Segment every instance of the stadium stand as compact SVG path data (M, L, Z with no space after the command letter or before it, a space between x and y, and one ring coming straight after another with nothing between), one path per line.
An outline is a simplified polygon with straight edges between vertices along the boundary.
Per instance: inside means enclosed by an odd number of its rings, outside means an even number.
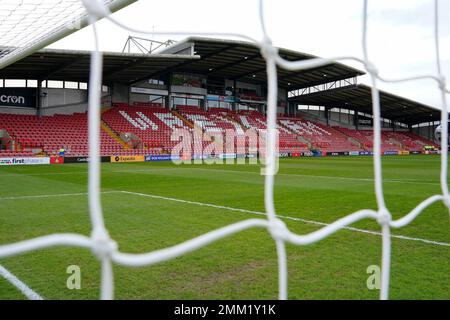
M435 143L431 141L414 134L415 133L400 131L395 132L389 131L382 131L382 141L381 145L382 151L398 151L402 150L413 151L418 151L422 150L424 146L432 146L437 149L438 147ZM361 143L365 150L372 151L373 149L373 135L371 130L356 130L343 127L335 127L335 129Z
M171 135L173 130L180 129L192 130L192 128L188 127L180 118L160 105L152 104L150 107L140 103L134 106L130 106L126 104L117 104L112 108L102 114L102 119L118 136L130 133L135 135L139 138L148 154L169 153L173 146L178 143L175 141L171 141Z
M170 153L178 141L171 141L171 136L174 130L183 129L193 132L200 132L211 138L201 144L193 143L191 152L198 154L214 141L218 152L230 152L245 153L251 142L245 136L245 130L254 129L259 135L259 144L264 143L264 133L266 129L266 119L264 115L254 110L241 110L236 112L223 108L213 108L208 111L203 110L196 106L178 105L175 110L171 111L156 103L135 103L131 106L120 102L102 113L103 128L101 134L101 156L118 155L146 155ZM16 144L15 150L2 150L0 156L8 157L17 156L31 156L39 150L48 155L56 155L60 148L65 147L67 156L84 156L88 155L87 142L87 113L76 113L72 115L58 115L42 117L27 115L0 114L0 127L9 133ZM373 151L372 130L358 130L335 126L331 127L299 117L281 116L278 121L279 135L279 152L304 152L312 150L327 152L358 151ZM395 131L382 131L382 151L420 151L426 146L439 147L434 143L411 132ZM127 145L123 139L124 135L135 136L139 141L138 147ZM226 131L235 133L234 141L225 138Z
M0 119L1 127L9 133L16 143L19 151L9 155L20 156L24 155L24 150L40 149L45 153L49 155L53 155L57 154L58 150L63 147L66 149L66 155L75 156L84 156L88 154L87 145L88 138L87 127L87 113L76 113L72 115L57 115L46 117L40 117L29 115L0 114ZM101 132L101 154L106 156L125 152L119 144L105 132ZM31 151L27 151L26 155L30 155ZM1 154L6 155L6 152Z
M308 141L313 149L321 150L327 152L354 151L362 151L360 145L354 143L340 132L330 127L327 127L319 123L315 123L310 121L299 118L292 118L282 117L279 121L281 124L306 141Z

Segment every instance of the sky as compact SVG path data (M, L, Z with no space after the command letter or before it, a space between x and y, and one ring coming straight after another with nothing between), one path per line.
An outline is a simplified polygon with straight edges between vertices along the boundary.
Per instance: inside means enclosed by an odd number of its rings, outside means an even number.
M343 1L329 0L267 0L265 6L265 14L268 32L274 45L322 57L349 56L362 57L361 33L363 0L347 0ZM369 56L371 61L375 63L382 76L394 78L436 73L436 65L433 35L433 0L371 0L369 4ZM113 15L125 24L136 28L151 31L201 31L241 33L260 40L262 35L258 15L258 0L229 0L225 1L207 0L140 0ZM440 93L436 83L431 80L422 80L400 84L379 84L380 89L425 103L436 108L441 108ZM98 22L101 51L121 51L130 33L105 20ZM450 0L440 0L440 15L441 57L444 74L450 76ZM91 28L85 28L50 46L50 48L89 50L93 48L93 37ZM170 36L166 37L147 35L143 37L164 41L168 39L179 40L184 36ZM358 82L368 84L371 80L366 76L362 76ZM360 69L364 67L358 63L344 62L349 65Z

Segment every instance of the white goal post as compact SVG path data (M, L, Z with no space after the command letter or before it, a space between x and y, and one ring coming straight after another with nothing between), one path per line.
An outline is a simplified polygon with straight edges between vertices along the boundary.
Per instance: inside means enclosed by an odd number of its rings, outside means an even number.
M277 48L273 46L265 26L265 19L262 0L259 5L260 21L264 37L258 40L239 34L222 34L203 32L157 32L136 30L123 24L110 15L105 3L112 9L120 8L133 1L117 1L83 0L88 13L80 16L83 23L93 22L93 30L96 40L96 49L92 54L89 87L89 150L91 158L89 165L89 210L92 226L92 235L88 237L76 234L55 234L0 246L0 258L21 254L34 250L55 246L76 246L90 249L101 262L101 299L114 299L114 288L112 263L133 267L151 265L177 257L238 232L255 227L266 228L276 243L278 259L278 267L279 299L288 299L288 269L285 244L308 245L319 241L349 225L364 219L372 219L379 223L382 233L382 269L380 299L388 299L390 274L391 242L391 228L400 228L406 226L429 206L440 200L450 209L450 199L447 181L448 131L447 93L446 81L442 71L439 50L439 25L438 12L439 0L434 0L434 17L435 57L436 72L402 79L385 79L379 72L369 57L367 32L368 28L368 0L362 0L363 13L362 38L363 57L334 57L326 59L318 58L299 61L288 61L279 56ZM266 219L248 219L210 232L172 247L140 254L132 254L120 252L116 243L110 238L104 222L100 198L100 172L99 149L100 115L100 96L102 80L102 55L97 47L100 40L97 35L94 22L102 17L131 32L156 35L188 35L231 36L250 41L259 48L267 64L268 91L267 134L265 169L265 206L267 215ZM373 159L377 210L362 209L308 234L300 235L291 232L283 221L277 216L273 198L276 161L275 149L277 130L277 67L292 70L304 70L343 60L350 60L359 62L369 74L372 82L372 102L374 120L373 135L374 154ZM410 212L398 220L393 220L384 200L381 160L380 100L377 81L394 82L414 81L421 79L432 79L441 91L441 120L442 124L441 147L441 171L440 175L441 193L430 197L419 204ZM43 35L42 41L30 42L24 49L10 50L6 55L0 56L0 69L72 32L51 29ZM74 3L78 0L61 0L54 3ZM28 0L35 3L48 2L44 0ZM0 20L0 28L3 28L2 23L6 20Z

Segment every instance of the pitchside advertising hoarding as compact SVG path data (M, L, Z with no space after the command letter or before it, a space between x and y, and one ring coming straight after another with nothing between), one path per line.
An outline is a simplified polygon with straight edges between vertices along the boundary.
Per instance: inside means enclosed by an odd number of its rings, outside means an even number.
M178 155L173 155L168 154L164 155L154 155L146 156L145 159L146 162L159 161L166 161L177 160L181 160L181 157Z
M36 89L30 88L0 88L0 106L16 107L31 108L36 108Z
M90 157L82 156L80 157L64 157L63 162L66 163L87 163L90 161ZM107 156L103 156L99 158L101 162L111 162L111 157Z
M50 164L50 158L48 157L29 157L25 158L17 157L14 157L10 158L0 158L0 164L1 166L22 165L39 165Z
M259 154L244 154L226 153L228 154L208 155L203 155L199 154L182 156L166 154L160 155L136 156L104 156L100 157L100 162L126 163L129 162L145 162L164 161L185 160L189 161L194 160L202 160L215 158L220 159L253 158L258 158ZM63 157L53 156L51 157L10 157L0 158L0 166L25 165L37 165L75 163L90 163L90 157ZM277 153L277 157L281 158L294 157L310 157L333 156L373 156L373 152L369 151L354 151L332 152L306 151L308 152L292 152L294 153L285 152ZM405 155L428 154L440 154L440 151L435 150L431 151L387 151L383 152L383 155Z
M145 160L145 156L114 156L110 157L110 162L117 163L136 162L144 162Z
M326 156L348 156L349 154L350 153L346 151L344 152L326 152Z

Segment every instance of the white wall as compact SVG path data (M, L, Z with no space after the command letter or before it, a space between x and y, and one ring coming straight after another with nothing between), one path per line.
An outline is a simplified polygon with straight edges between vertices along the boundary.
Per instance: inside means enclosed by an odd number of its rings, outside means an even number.
M87 90L70 89L52 88L43 88L41 92L45 95L42 99L41 115L46 116L57 114L65 114L82 113L87 111L87 106L88 94Z
M42 91L43 96L42 101L41 115L48 116L55 114L69 114L86 112L88 107L87 103L88 95L87 90L52 88L43 88ZM18 114L25 115L37 115L37 109L31 108L4 107L0 107L0 113Z
M88 98L87 90L70 89L50 88L45 88L41 90L43 95L42 100L42 109L55 106L59 106L72 104L77 103L86 102Z

